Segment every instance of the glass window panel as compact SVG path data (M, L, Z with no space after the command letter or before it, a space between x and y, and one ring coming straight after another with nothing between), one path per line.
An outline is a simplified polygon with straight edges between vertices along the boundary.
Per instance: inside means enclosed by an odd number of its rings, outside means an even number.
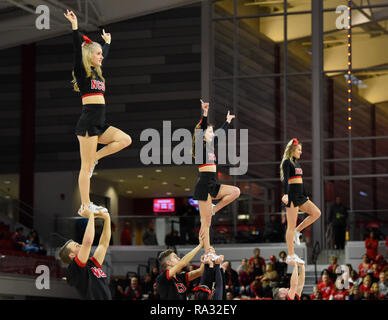
M238 20L238 71L239 75L256 75L278 73L280 72L280 61L282 57L280 54L280 48L282 44L278 44L261 31L261 23L268 18L250 18L248 19L242 19ZM283 34L282 30L279 31Z
M238 0L238 16L245 16L263 14L279 14L284 13L284 0ZM287 0L287 12L292 12L311 11L311 0Z
M311 139L311 128L312 115L311 76L287 76L287 109L286 111L287 139L295 137L302 141L307 139Z
M312 41L311 37L312 33L311 24L311 14L302 14L298 15L287 15L287 38L288 42L287 46L288 50L288 60L287 73L296 72L311 72L312 50ZM283 73L284 61L281 57L281 64L282 62L281 70ZM283 49L282 54L283 56Z
M233 20L224 20L220 21L214 21L213 24L214 46L214 76L216 77L229 76L233 75L233 71L234 61L233 57L234 45L234 27Z
M221 0L217 1L214 1L213 6L213 18L223 18L232 17L234 14L234 0Z

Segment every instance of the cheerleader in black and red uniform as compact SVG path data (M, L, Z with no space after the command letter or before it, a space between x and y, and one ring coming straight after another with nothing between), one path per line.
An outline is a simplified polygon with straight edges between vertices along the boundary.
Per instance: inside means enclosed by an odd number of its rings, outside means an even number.
M203 114L202 118L195 128L195 130L200 129L204 132L202 146L203 156L198 167L199 173L199 177L195 186L194 195L194 199L198 200L201 220L201 227L200 231L205 233L205 237L204 241L205 259L207 254L211 255L214 261L218 256L211 250L210 243L210 237L209 233L212 216L221 209L239 197L240 191L239 187L229 185L219 184L217 177L217 159L215 153L214 148L218 143L218 138L214 133L213 126L208 124L207 117L209 108L209 104L200 100L202 106ZM230 123L235 116L228 112L225 122L221 128L226 132ZM193 143L193 148L192 152L194 158L198 159L194 151L196 134L194 134ZM211 204L213 200L221 200L215 205Z
M284 190L284 195L282 198L282 202L286 204L287 224L286 240L288 251L288 255L286 259L286 263L289 263L293 261L299 263L304 263L304 261L297 256L294 251L294 241L298 246L300 243L300 239L301 231L310 225L320 217L321 212L317 206L308 198L303 182L303 171L298 162L302 153L302 144L295 138L288 142L280 167L280 175L283 182ZM297 226L296 226L299 208L300 209L310 215Z
M105 80L102 74L101 66L103 59L107 57L111 41L111 34L103 32L102 37L105 41L103 48L99 43L91 41L88 37L83 36L83 44L78 29L77 16L71 11L67 10L64 14L67 20L71 21L73 33L74 58L73 82L75 91L80 92L82 100L82 113L76 126L75 133L78 138L80 146L81 164L81 169L79 175L79 184L81 199L80 215L86 208L96 213L100 211L108 212L105 208L93 204L90 200L89 194L90 190L90 180L95 166L101 158L117 152L130 145L132 141L130 136L115 127L108 125L105 121ZM102 144L106 145L97 152L97 144Z
M219 255L214 261L210 255L205 258L204 254L201 258L201 261L204 266L204 270L201 277L200 284L192 290L194 293L194 300L224 300L225 292L225 277L223 268L224 255ZM215 284L213 289L213 283Z
M293 261L289 263L294 266L292 274L290 280L290 288L275 288L273 296L275 300L301 300L301 297L303 290L305 282L305 265L302 263L298 263ZM298 275L298 266L301 269Z

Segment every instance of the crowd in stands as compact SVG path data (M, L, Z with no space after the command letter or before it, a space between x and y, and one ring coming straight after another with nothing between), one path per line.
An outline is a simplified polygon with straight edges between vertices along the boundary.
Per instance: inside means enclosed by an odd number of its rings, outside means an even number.
M12 236L12 239L15 249L21 251L28 253L33 253L37 254L46 255L46 250L43 245L41 245L38 233L34 230L30 231L26 237L23 233L24 231L23 227L18 227Z
M66 273L65 269L61 267L54 256L48 256L46 248L40 241L38 232L34 230L26 232L24 228L18 226L14 232L10 231L10 226L1 221L0 222L0 272L5 273L29 275L36 276L36 265L44 265L50 268L50 275L60 278L64 277Z
M377 300L388 299L388 264L382 255L378 253L378 242L372 231L365 241L366 252L363 256L363 261L355 269L352 265L347 265L348 278L345 277L343 266L338 265L337 257L331 257L329 266L322 271L319 279L311 295L303 294L300 299L313 300ZM225 278L226 299L273 299L274 288L289 287L290 276L287 272L288 266L285 261L287 255L285 251L280 252L278 257L272 255L267 262L260 255L260 249L256 248L252 257L248 258L243 258L238 266L234 267L230 261L226 261L222 266ZM140 277L134 273L128 273L124 279L116 279L110 283L114 299L121 300L160 300L156 284L156 279L161 270L154 266L148 273ZM14 232L10 232L9 227L0 221L0 249L12 250L29 254L46 255L46 250L40 243L38 234L34 229L25 236L23 228L17 228ZM156 241L153 223L149 223L144 241L154 245ZM199 278L188 286L189 291L198 285ZM185 271L197 269L199 265L190 264Z
M151 272L144 275L141 279L136 275L130 273L130 272L126 275L125 279L114 279L111 283L112 297L116 300L160 300L156 284L156 279L159 274L159 267L153 267Z
M362 263L354 270L350 264L346 265L347 269L337 264L338 259L334 256L330 258L330 265L322 271L318 282L311 295L302 294L301 300L377 300L388 299L388 264L382 255L377 254L372 257L365 253ZM256 248L251 259L243 258L240 265L234 268L230 261L226 261L222 266L225 277L226 300L243 299L273 300L273 289L282 287L289 288L291 275L287 273L286 255L285 251L280 252L278 257L270 256L267 264L264 258L260 256L260 249ZM156 278L161 270L154 266L151 273L140 278L134 274L128 273L125 279L115 279L111 285L114 300L160 300L156 285ZM189 291L198 285L199 278L188 286ZM201 266L190 264L185 271L190 271Z
M314 288L314 292L309 298L313 300L388 300L388 264L382 255L375 251L371 251L367 249L367 253L363 255L363 260L360 264L357 269L353 269L352 265L346 265L349 277L344 276L340 266L337 263L337 257L333 256L330 260L330 264L328 268L323 270L317 285Z
M286 254L284 251L280 253L278 260L275 256L271 256L268 263L260 256L260 249L256 248L254 252L254 256L249 259L245 258L241 260L241 264L237 267L237 271L233 268L231 262L227 261L222 264L222 268L225 275L225 280L226 298L231 300L236 298L247 299L260 299L264 298L268 299L272 299L272 289L275 287L287 287L289 284L289 276L287 273L287 265L285 262ZM125 279L114 279L111 286L114 299L121 300L160 300L157 290L156 283L156 278L160 271L157 267L154 267L151 274L147 274L140 279L139 276L128 273ZM192 289L198 285L200 278L190 283L188 290ZM199 268L199 265L190 264L185 271L189 271Z
M31 230L26 236L24 233L24 228L20 227L16 228L15 232L11 232L9 226L4 223L0 221L0 249L7 250L12 250L21 252L30 253L41 255L46 255L47 251L44 247L40 242L39 236L36 230Z

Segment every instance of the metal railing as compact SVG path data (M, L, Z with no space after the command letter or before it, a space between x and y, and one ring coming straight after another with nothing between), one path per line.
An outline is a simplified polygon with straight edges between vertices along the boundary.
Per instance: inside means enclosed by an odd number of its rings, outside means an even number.
M33 217L27 210L23 209L26 208L32 212L34 209L28 204L20 200L20 199L15 198L14 199L10 193L2 189L0 189L0 199L3 205L8 205L7 209L3 208L1 209L0 207L0 214L4 214L4 212L7 212L6 216L11 219L14 224L15 224L20 221L20 213L21 213L25 216L26 216L33 221ZM14 225L13 226L10 227L14 227Z

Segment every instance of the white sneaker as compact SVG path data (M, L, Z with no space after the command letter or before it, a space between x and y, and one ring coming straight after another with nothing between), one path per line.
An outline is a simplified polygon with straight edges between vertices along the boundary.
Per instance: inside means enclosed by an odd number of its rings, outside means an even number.
M296 229L294 232L294 241L296 245L300 245L301 244L300 241L301 232L298 232Z
M298 263L301 264L305 264L305 262L295 254L291 256L289 254L286 259L286 263L289 264L292 262Z
M98 161L97 159L94 163L93 168L92 166L91 170L89 174L89 178L91 178L93 176L93 172L95 168L95 167L98 163Z
M91 209L93 212L94 213L103 212L107 213L108 211L107 209L101 206L96 205L91 202L90 205L91 205Z
M295 254L296 258L295 261L300 264L305 264L304 260L303 260L298 256Z
M214 209L215 205L213 204L212 203L211 213L212 211L212 216L216 215L215 214Z
M214 253L211 252L207 254L205 260L207 257L207 256L211 257L211 260L214 261L218 259L219 257L219 256L214 254Z
M97 206L91 202L87 205L81 205L80 209L79 209L78 213L80 216L82 212L87 209L93 212L94 213L102 212L106 212L107 214L108 210L107 209L101 206Z
M292 262L295 262L294 257L294 256L287 255L286 259L286 263L289 264Z

